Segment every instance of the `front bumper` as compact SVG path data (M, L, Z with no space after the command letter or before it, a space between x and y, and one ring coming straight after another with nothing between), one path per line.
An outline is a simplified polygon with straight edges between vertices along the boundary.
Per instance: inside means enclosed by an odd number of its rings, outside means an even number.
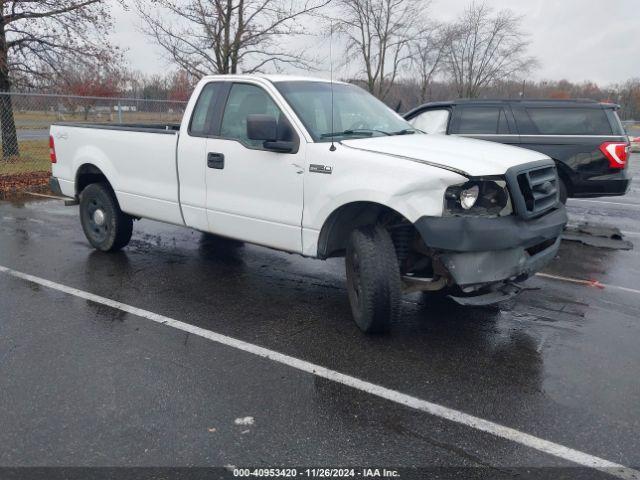
M516 281L523 280L534 274L550 262L556 255L562 239L558 238L542 244L544 248L539 251L532 252L522 247L518 247L505 250L478 252L452 253L444 253L439 257L441 262L457 285L464 287L502 282L509 280Z
M525 220L515 216L493 218L471 217L423 217L416 222L415 226L421 235L425 245L434 250L434 258L449 274L455 284L463 288L491 284L499 282L523 280L541 269L555 257L560 245L560 237L568 219L565 208L560 207L537 219Z

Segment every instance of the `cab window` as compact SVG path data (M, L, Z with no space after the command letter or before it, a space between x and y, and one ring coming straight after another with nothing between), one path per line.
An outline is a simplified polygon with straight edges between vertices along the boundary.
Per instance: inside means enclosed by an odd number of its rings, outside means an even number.
M222 122L220 134L221 138L237 140L249 148L262 148L262 141L250 140L247 135L247 116L255 114L262 114L272 116L279 122L286 122L286 118L267 92L255 85L237 83L232 85L224 112Z

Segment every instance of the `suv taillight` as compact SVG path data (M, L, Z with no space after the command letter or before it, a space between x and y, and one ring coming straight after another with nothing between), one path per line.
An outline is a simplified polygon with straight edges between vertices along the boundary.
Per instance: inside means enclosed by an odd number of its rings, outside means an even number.
M49 143L50 153L50 159L52 164L53 164L57 163L57 159L55 149L54 136L50 135Z
M628 156L628 147L627 143L619 142L605 142L599 148L608 160L611 168L620 169L625 168Z

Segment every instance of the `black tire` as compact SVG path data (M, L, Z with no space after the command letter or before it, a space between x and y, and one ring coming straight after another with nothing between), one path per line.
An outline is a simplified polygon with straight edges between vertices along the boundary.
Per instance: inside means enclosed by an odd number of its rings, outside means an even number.
M359 328L366 333L382 333L388 330L393 322L399 318L401 310L401 282L399 266L393 242L388 232L380 226L366 226L352 231L346 251L345 259L348 294L354 319Z
M559 195L560 201L563 205L567 203L568 193L566 185L564 181L560 178L559 181Z
M109 186L103 183L95 183L87 186L80 195L80 218L84 233L90 244L98 250L105 252L114 252L120 250L128 244L132 236L133 218L121 211L115 195Z

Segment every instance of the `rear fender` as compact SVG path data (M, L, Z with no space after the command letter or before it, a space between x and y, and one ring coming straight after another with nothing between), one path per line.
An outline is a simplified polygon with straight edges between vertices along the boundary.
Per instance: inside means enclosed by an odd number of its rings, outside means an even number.
M104 175L114 192L118 192L118 176L113 164L104 153L98 147L87 145L78 149L77 153L73 159L74 183L74 188L77 196L79 192L78 177L82 170L86 170L89 166L96 169Z

